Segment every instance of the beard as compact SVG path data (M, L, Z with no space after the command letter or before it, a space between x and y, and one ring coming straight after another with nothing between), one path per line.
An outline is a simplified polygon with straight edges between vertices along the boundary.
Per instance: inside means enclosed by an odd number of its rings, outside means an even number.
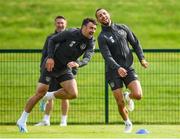
M111 24L111 20L106 21L108 22L102 22L101 24L105 26L109 26Z
M101 23L105 26L109 26L109 25L108 21L107 23Z
M104 23L105 22L101 23L103 26L110 26L111 24L111 22L106 22Z

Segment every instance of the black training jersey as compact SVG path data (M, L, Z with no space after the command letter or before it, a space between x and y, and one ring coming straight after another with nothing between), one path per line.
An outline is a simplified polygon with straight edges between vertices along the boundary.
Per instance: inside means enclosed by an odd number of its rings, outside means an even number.
M120 67L122 67L126 69L130 67L132 67L131 66L133 62L133 56L128 44L129 43L131 44L134 50L137 55L139 60L145 59L144 58L144 57L142 49L139 42L136 37L130 30L127 26L123 25L112 24L111 26L102 26L102 30L98 37L98 41L99 47L103 57L104 58L107 65L107 71L111 71L116 70Z
M81 67L87 64L90 60L92 55L93 55L95 42L94 38L89 39L83 36L80 29L70 29L65 31L64 31L57 34L53 36L49 39L48 48L48 56L49 58L53 58L55 62L55 67L58 68L66 67L68 62L72 61L76 61L79 65ZM77 59L83 54L84 54L82 59L81 61L77 61ZM56 44L59 44L58 48L57 46L56 48Z
M50 38L54 35L58 33L56 30L53 34L51 34L47 37L43 47L42 52L41 62L40 66L42 66L42 64L45 59L48 55L48 42Z

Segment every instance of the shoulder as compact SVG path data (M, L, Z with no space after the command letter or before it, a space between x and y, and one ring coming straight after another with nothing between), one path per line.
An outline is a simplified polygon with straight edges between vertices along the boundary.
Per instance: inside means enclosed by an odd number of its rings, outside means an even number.
M57 33L53 33L49 34L46 38L46 40L49 40L52 36L56 34Z
M123 29L127 31L129 31L130 30L128 26L124 24L115 24L118 29Z
M79 31L79 28L69 28L65 30L66 32L73 33Z
M59 34L63 34L61 35L66 36L71 37L69 36L73 37L71 36L76 36L76 35L78 31L78 29L76 28L69 28L64 31Z

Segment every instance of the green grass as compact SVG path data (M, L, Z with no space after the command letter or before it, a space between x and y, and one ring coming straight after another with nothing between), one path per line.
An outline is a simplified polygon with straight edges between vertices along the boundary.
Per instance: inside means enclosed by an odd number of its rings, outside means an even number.
M123 133L123 130L124 126L122 125L70 125L66 127L60 127L56 125L52 125L54 126L46 127L40 127L28 126L29 133L23 134L18 132L18 128L14 126L0 126L1 131L0 134L0 138L112 138L140 138L168 138L180 138L180 125L134 125L132 133L128 134ZM143 128L146 129L151 133L142 135L140 134L136 134L136 131Z
M139 39L143 48L180 48L180 33L179 26L180 22L179 18L180 0L138 0L134 1L130 0L123 0L119 1L115 0L90 0L92 1L84 0L78 1L70 0L66 1L62 0L33 0L29 1L19 0L6 0L6 2L0 0L0 49L41 49L44 43L46 36L54 30L53 23L55 15L64 15L68 20L68 27L80 27L83 18L89 16L94 17L94 13L97 8L103 7L109 10L112 16L112 20L118 23L122 23L126 24L132 29ZM143 100L135 102L135 111L129 114L134 123L167 123L180 124L179 114L180 110L180 80L179 53L146 53L146 58L150 63L150 67L146 70L142 69L135 58L135 66L141 82L144 94ZM39 76L39 68L40 54L18 54L10 54L1 54L0 57L0 114L0 123L5 123L15 124L21 113L28 98L34 94L35 87ZM38 128L29 126L30 133L24 135L17 133L17 129L13 126L0 126L0 137L15 137L19 138L26 137L91 137L114 138L117 137L132 138L179 137L179 125L135 125L133 133L130 136L122 133L123 125L100 125L84 126L75 125L65 128L61 128L57 126ZM105 122L105 108L104 104L105 100L104 90L104 66L102 57L96 53L89 65L79 70L79 74L77 78L79 93L79 98L75 100L70 101L70 108L68 122L75 124L88 123L92 124ZM109 123L123 123L119 115L113 96L109 88ZM29 118L28 123L35 123L41 120L43 114L38 111L38 104L33 110ZM59 123L60 108L59 101L56 100L51 119L51 123ZM151 131L149 135L136 135L135 131L143 127ZM100 31L100 26L99 25L95 35L96 39Z
M68 27L80 27L82 19L88 16L93 17L96 9L102 7L108 9L112 15L112 19L114 22L127 24L135 33L141 42L144 49L145 48L179 48L180 40L179 38L180 34L179 26L180 22L179 18L180 14L179 10L180 8L180 0L138 0L134 1L130 0L123 0L119 1L115 0L108 1L110 0L83 0L79 1L69 0L68 1L62 0L46 0L42 2L41 0L33 0L29 1L19 0L14 1L12 0L6 0L6 2L0 1L0 43L0 49L19 49L26 48L30 49L35 48L39 48L41 49L44 43L46 36L51 33L54 29L53 24L54 17L57 15L63 15L67 18L68 22ZM100 31L100 26L98 26L97 31L94 37L97 37ZM98 45L95 46L98 48Z

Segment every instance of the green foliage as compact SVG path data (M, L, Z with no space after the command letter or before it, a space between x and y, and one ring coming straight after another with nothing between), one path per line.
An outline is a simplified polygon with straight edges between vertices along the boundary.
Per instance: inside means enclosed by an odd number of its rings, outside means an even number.
M68 22L68 27L80 27L82 19L89 16L95 18L94 14L97 8L102 7L108 9L112 16L112 20L117 23L121 23L126 24L133 30L138 37L142 44L143 48L179 48L180 40L179 38L180 34L179 26L180 22L179 20L180 12L179 13L180 5L180 0L138 0L134 1L130 0L123 0L119 1L115 0L97 0L99 1L91 0L82 0L78 1L70 0L66 1L62 0L28 0L30 1L18 0L15 1L11 0L6 0L6 2L0 0L0 43L0 49L9 49L36 48L41 49L45 40L46 36L51 33L54 29L53 25L54 17L58 15L63 15L67 18ZM97 31L94 37L97 37L100 30L100 26L98 26Z

